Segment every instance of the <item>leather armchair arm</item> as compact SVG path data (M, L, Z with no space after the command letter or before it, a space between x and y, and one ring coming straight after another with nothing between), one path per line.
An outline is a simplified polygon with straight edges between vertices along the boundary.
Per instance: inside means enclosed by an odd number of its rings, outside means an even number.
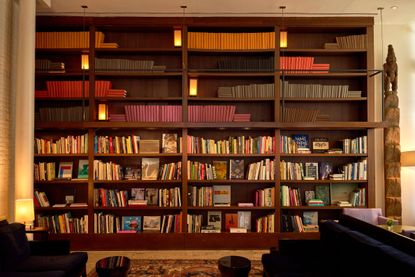
M52 256L55 255L66 255L70 253L70 240L49 240L45 241L29 241L30 251L31 249L31 255L39 256L46 255Z

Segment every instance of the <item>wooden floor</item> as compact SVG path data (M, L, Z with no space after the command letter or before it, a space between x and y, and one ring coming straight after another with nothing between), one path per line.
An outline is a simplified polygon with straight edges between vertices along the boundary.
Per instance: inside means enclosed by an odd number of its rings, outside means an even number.
M218 259L223 256L234 255L243 256L251 260L260 260L263 253L270 252L267 250L158 250L156 251L88 251L88 255L87 272L88 273L94 268L97 261L102 258L110 256L126 256L132 259L202 259Z

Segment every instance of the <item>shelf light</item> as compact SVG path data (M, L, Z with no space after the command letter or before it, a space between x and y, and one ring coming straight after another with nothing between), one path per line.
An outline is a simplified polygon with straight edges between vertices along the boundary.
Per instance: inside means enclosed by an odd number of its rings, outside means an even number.
M280 48L287 48L288 44L288 32L286 31L280 31Z
M197 92L198 80L195 78L193 78L189 80L189 96L197 96Z
M89 55L85 54L82 54L81 57L81 69L84 70L89 70Z
M174 32L174 47L181 47L182 45L182 30L180 29L175 29Z
M104 121L108 120L108 105L103 103L99 103L101 104L98 104L98 120L100 121Z

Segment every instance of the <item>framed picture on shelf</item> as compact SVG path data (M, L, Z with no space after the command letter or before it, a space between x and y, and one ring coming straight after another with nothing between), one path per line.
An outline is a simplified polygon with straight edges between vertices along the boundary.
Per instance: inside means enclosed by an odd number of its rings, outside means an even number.
M144 216L143 219L143 231L160 231L160 216Z
M157 180L159 167L159 158L143 158L142 161L142 180Z
M169 133L163 133L162 136L162 152L165 153L177 153L177 134Z
M59 165L58 178L61 179L72 179L73 166L73 162L60 162Z
M312 152L315 153L324 153L328 152L329 148L329 142L328 138L319 137L317 138L313 138L312 141Z
M207 213L208 219L208 224L206 225L214 226L212 227L216 230L221 230L221 222L222 216L221 211L208 211L208 215Z

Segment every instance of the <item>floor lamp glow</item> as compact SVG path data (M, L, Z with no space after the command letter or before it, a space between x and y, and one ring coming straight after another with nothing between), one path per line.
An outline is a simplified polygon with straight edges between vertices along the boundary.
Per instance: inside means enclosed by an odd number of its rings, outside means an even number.
M33 199L17 199L15 203L16 212L15 217L15 221L18 222L25 224L26 229L31 229L35 217L34 216L34 206Z

